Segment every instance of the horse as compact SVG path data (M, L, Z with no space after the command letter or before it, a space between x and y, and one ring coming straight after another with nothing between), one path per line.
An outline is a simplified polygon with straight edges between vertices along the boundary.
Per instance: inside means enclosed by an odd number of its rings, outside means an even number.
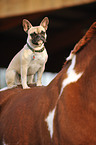
M48 86L37 87L33 84L30 89L22 89L21 86L5 90L0 90L0 145L96 145L96 22L94 22L86 33L82 38L75 46L68 57L67 57L65 62L61 70L57 75L50 83Z

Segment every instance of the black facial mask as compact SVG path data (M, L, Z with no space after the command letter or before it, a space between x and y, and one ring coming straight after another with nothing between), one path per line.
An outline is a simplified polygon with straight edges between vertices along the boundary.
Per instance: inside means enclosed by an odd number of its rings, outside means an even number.
M29 35L32 37L32 43L36 45L38 45L38 43L41 39L42 40L44 44L46 41L45 36L45 32L42 31L40 34L36 34L35 32Z

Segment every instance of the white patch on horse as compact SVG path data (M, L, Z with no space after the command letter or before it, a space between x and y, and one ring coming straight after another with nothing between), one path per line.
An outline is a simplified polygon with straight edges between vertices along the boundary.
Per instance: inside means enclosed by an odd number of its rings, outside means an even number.
M72 60L73 56L75 55L71 53L70 54L66 59L66 61Z
M0 88L0 92L3 91L10 89L17 87L17 85L15 85L11 87L5 87L1 89Z
M75 69L76 59L76 55L70 54L68 58L65 60L69 60L72 59L72 62L67 71L67 73L68 77L63 80L61 90L58 98L54 109L50 112L49 113L48 117L44 120L47 122L49 133L50 131L51 140L53 136L53 134L54 128L53 130L54 123L53 125L54 121L54 118L57 105L58 102L60 98L65 87L69 84L75 82L82 76L83 72L81 72L78 74L75 72L74 67Z
M72 62L67 71L67 73L68 77L64 79L62 83L62 86L59 96L60 99L60 95L61 96L64 89L68 84L75 82L82 76L83 72L81 72L77 74L74 69L76 62L76 55L72 56ZM69 56L69 58L70 58L70 57Z
M53 125L55 113L56 107L50 112L49 113L49 114L47 118L44 120L47 122L49 133L50 131L51 140L53 136L53 132L54 130Z

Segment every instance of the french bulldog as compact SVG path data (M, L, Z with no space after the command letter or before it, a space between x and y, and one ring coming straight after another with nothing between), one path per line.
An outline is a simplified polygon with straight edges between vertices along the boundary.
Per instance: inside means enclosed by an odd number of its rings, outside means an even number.
M27 41L27 42L23 48L16 54L10 63L6 71L6 82L8 87L11 87L20 83L19 77L18 77L19 75L21 79L21 83L24 90L25 89L31 88L27 85L33 83L33 78L36 73L37 73L37 81L36 85L38 86L42 86L41 80L43 72L44 72L46 61L47 63L48 55L46 49L44 45L44 44L46 41L47 36L46 31L48 27L49 21L48 17L45 17L41 22L39 26L32 26L32 25L28 20L24 19L23 22L23 27L24 31L28 34Z

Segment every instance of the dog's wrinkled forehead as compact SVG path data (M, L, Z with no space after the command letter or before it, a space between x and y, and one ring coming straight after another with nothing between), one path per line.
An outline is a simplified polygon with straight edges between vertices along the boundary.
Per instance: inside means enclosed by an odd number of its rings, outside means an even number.
M30 34L34 33L35 31L36 34L40 34L42 31L45 32L45 29L41 26L34 26L36 27L31 27L28 32Z

